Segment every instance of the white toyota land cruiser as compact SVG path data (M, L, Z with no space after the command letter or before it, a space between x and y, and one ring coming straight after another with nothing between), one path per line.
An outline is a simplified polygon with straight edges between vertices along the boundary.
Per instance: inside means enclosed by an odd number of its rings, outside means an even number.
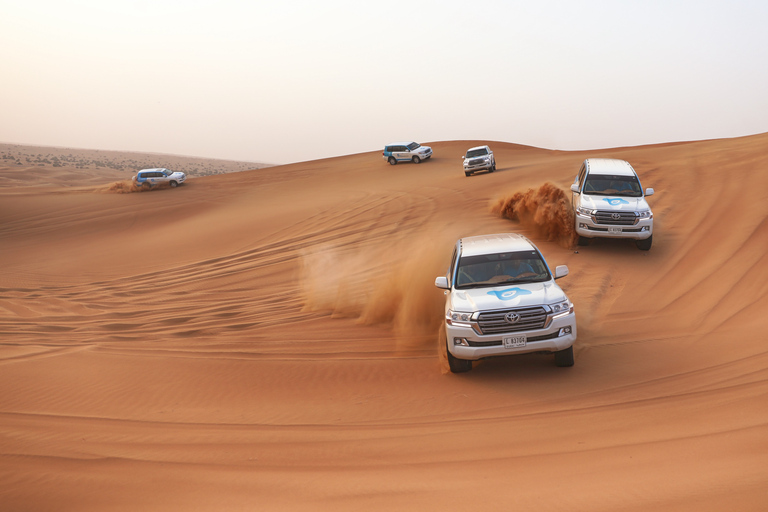
M488 145L470 148L463 158L463 164L465 176L470 176L475 172L483 170L486 170L490 173L496 171L496 164L494 156Z
M418 143L412 142L404 142L389 144L385 146L383 153L383 158L388 161L391 165L395 165L399 162L408 161L418 164L430 158L433 154L430 146L423 146Z
M638 248L646 251L651 248L653 232L653 214L645 198L655 193L652 187L643 191L637 174L627 161L615 159L592 158L584 161L576 178L571 186L573 207L578 244L582 246L588 245L591 238L598 237L634 239Z
M446 290L445 322L440 331L440 343L446 344L448 364L452 373L466 372L472 369L472 361L488 357L537 352L554 352L556 366L570 366L574 365L573 344L577 337L576 323L573 305L555 280L568 275L567 265L558 266L553 275L542 255L532 242L522 235L510 233L462 238L457 242L447 275L435 278L435 286Z

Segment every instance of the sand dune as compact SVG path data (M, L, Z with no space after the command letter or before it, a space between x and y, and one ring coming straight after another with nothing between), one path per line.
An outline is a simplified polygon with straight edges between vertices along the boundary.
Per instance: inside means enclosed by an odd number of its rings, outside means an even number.
M56 168L41 174L42 187L0 187L0 509L13 511L256 510L363 510L762 511L768 507L768 316L768 133L753 137L584 152L551 151L494 142L498 172L465 178L458 156L479 141L434 142L435 158L420 165L387 165L376 152L237 173L193 178L177 189L122 195L117 175L71 187L57 187ZM483 361L466 376L442 373L435 342L444 298L432 283L445 269L454 241L463 235L517 231L535 240L551 264L568 264L571 274L560 282L575 304L579 328L574 368L556 368L544 354ZM655 194L650 200L657 224L652 251L639 252L631 242L601 241L576 249L535 221L504 218L497 206L529 190L567 190L583 158L596 156L628 159Z

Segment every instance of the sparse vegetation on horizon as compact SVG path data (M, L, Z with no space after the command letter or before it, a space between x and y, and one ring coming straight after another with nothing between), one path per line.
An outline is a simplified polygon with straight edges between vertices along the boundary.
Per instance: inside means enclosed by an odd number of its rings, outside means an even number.
M75 169L92 170L106 169L133 174L140 169L158 167L163 167L183 172L189 176L206 176L269 167L269 164L169 155L146 153L75 149L7 144L0 144L0 167L21 167L56 168L67 167Z

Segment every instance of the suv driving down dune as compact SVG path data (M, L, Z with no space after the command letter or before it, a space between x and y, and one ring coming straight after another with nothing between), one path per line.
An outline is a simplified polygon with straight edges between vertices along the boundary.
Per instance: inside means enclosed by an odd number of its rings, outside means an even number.
M454 373L466 372L472 369L472 361L488 357L537 352L554 353L556 366L570 366L574 365L573 346L577 336L575 315L573 305L555 280L568 275L568 266L558 266L553 275L538 249L525 236L509 233L462 238L456 244L447 275L436 278L435 285L446 291L445 320L440 330L439 344L445 344L450 371Z
M645 198L655 193L653 187L643 190L637 174L629 163L623 160L599 158L591 158L584 161L571 187L576 232L578 236L578 244L584 246L589 244L590 239L596 237L633 239L639 249L647 251L651 248L653 237L653 214Z
M496 164L494 155L488 145L470 148L463 158L463 164L465 175L470 176L475 172L483 170L487 170L489 172L494 172L496 169Z

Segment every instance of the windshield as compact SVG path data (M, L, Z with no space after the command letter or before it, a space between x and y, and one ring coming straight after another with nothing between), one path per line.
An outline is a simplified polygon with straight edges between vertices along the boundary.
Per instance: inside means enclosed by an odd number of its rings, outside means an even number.
M482 149L477 149L468 151L466 157L467 159L475 157L487 155L488 154L486 149L484 148L480 148Z
M497 286L507 284L539 282L547 281L551 279L547 266L537 250L461 257L458 265L455 288L460 289Z
M409 144L407 146L410 151L412 151L420 147L421 146L417 143L413 142Z
M632 197L642 197L642 191L637 176L606 175L589 175L586 180L583 190L584 194L599 195L625 196Z

